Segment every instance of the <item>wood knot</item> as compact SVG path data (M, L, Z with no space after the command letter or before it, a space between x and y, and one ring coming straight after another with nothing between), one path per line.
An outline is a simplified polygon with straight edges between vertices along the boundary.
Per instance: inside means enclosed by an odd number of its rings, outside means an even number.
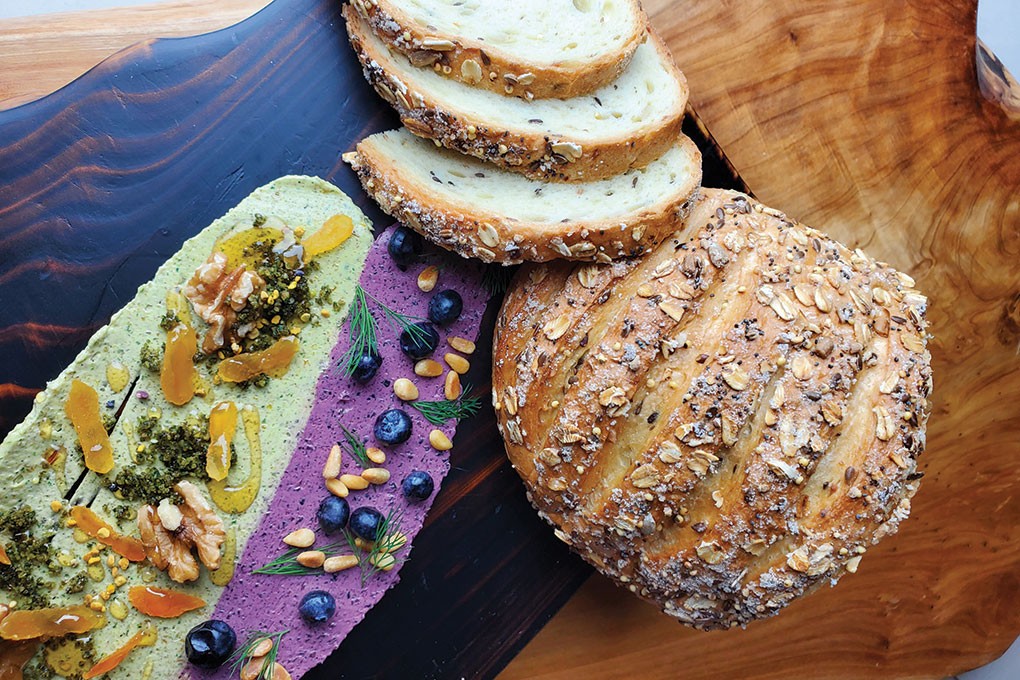
M1005 345L1014 345L1020 343L1020 292L1017 292L1004 304L998 330L999 339Z

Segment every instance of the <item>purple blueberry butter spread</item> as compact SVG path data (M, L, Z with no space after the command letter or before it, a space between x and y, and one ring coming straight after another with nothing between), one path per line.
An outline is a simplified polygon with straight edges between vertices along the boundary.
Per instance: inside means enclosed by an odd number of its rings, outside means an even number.
M420 401L444 400L444 376L425 378L414 375L414 362L399 350L398 333L371 299L368 303L378 324L379 349L383 360L377 375L365 385L356 384L339 368L351 342L346 327L331 354L330 369L319 378L312 412L269 508L239 557L235 575L224 590L210 618L224 620L236 630L240 645L253 632L289 631L282 639L277 660L296 678L324 660L398 579L402 562L410 558L412 542L437 494L422 502L409 502L401 493L401 482L413 469L428 472L439 486L449 469L449 452L439 452L430 445L429 432L437 427L453 439L456 420L441 426L432 425L416 410L396 399L391 385L399 378L411 378L420 390ZM369 505L386 515L392 509L402 514L399 529L408 537L408 544L396 553L397 565L390 572L374 571L363 585L361 569L356 567L330 575L320 571L312 575L269 575L254 573L256 569L280 557L288 548L281 539L295 529L306 527L316 531L316 547L344 541L342 534L323 535L316 518L317 505L328 495L321 471L332 446L343 439L341 424L370 446L378 446L387 454L383 466L392 474L388 483L349 493L350 510ZM479 265L446 253L429 253L402 273L386 252L393 226L375 241L366 261L360 284L367 294L398 313L425 319L432 294L450 288L463 296L463 314L447 328L436 327L441 337L433 358L440 362L451 349L446 338L456 336L476 341L488 298ZM413 427L410 439L395 447L376 442L372 430L377 415L390 408L401 408L411 416ZM324 590L336 597L336 613L328 622L307 624L298 613L301 597L313 590ZM431 293L421 292L416 284L417 274L431 264L440 266L439 282ZM187 666L182 677L227 679L231 674L229 662L214 672ZM351 456L343 455L342 474L359 474L362 468Z

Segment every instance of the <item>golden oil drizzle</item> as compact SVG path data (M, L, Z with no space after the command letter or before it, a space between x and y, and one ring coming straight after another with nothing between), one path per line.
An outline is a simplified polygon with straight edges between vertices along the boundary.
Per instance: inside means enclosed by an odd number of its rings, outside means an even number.
M85 657L87 646L79 643L72 639L65 639L45 648L44 657L47 666L56 674L63 677L78 677L93 665L91 660Z
M241 409L241 417L250 453L250 467L248 475L242 484L232 484L229 478L221 481L209 481L208 486L211 497L218 507L227 513L238 514L247 510L256 498L261 485L262 475L262 453L260 435L260 422L258 412L254 407L247 405Z
M120 361L113 361L106 366L106 376L108 384L114 393L119 393L127 386L130 380L130 373L128 368Z
M209 576L212 583L219 586L226 586L231 580L234 574L236 563L236 530L232 527L227 530L222 550L220 567L215 570L209 572Z

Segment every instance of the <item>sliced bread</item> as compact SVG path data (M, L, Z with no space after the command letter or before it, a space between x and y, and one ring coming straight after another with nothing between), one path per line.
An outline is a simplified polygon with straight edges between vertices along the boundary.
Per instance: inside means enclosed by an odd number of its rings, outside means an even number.
M611 84L586 97L526 101L506 97L445 78L428 69L416 68L388 49L349 5L344 11L348 21L348 34L369 82L397 110L405 126L415 134L432 139L455 151L481 158L536 179L567 180L594 180L610 177L653 160L669 147L679 132L688 96L686 80L674 65L667 49L653 33L638 49L628 68Z
M672 147L652 163L606 180L580 183L538 182L472 158L442 149L401 129L372 135L359 143L356 151L343 155L359 176L364 187L383 210L444 248L488 262L512 264L524 261L545 261L557 258L603 262L644 253L672 233L685 215L701 181L701 154L691 140L679 134Z
M626 66L642 38L647 21L638 0L352 0L351 5L370 23L376 33L417 67L429 67L449 78L498 93L526 98L571 97L589 93L611 82Z

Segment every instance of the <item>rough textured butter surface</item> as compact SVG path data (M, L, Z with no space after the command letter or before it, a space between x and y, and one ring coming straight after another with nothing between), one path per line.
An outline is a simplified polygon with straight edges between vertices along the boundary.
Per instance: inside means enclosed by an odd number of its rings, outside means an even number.
M415 409L402 405L392 392L392 381L405 376L418 384L421 400L443 400L443 377L423 378L413 374L413 362L399 350L398 332L384 320L377 306L368 301L379 323L379 341L383 364L377 376L365 386L356 385L337 368L349 346L349 335L344 331L318 384L311 415L276 493L256 532L248 542L233 582L226 587L212 616L231 623L242 642L252 631L291 631L283 638L278 659L295 678L322 662L398 579L400 564L410 556L410 541L420 529L436 494L422 503L407 503L400 492L400 483L411 470L423 470L431 474L438 488L449 469L449 452L434 451L427 439L432 426ZM278 576L254 574L253 570L282 555L286 548L281 538L298 527L309 527L318 531L318 546L344 539L339 535L327 537L319 532L315 515L319 503L327 494L321 472L329 449L341 436L340 423L366 441L368 446L378 445L371 434L376 415L390 408L404 408L413 419L413 436L397 448L379 445L386 453L391 479L386 484L350 493L351 510L366 504L386 513L393 506L403 511L402 531L409 537L408 546L398 552L398 566L390 572L376 572L363 587L357 567L334 575L322 573L308 576ZM464 299L464 312L449 328L439 330L440 342L433 358L442 363L443 354L451 351L446 338L454 335L476 340L488 298L479 264L448 254L435 254L401 273L385 251L391 230L378 237L367 258L361 284L368 293L395 311L424 318L431 295L442 290L455 289ZM328 590L337 599L337 613L328 623L312 626L302 621L297 610L301 597L311 590ZM432 293L423 293L416 287L416 275L431 263L441 266L439 281ZM183 677L224 679L230 677L229 667L210 672L185 666ZM344 456L342 473L358 474L361 470L349 456ZM453 439L456 423L452 420L440 429ZM171 642L180 652L183 656L183 642Z
M269 503L311 408L314 385L342 329L344 316L371 241L371 224L342 191L318 178L289 176L259 188L228 213L188 241L90 341L74 362L39 394L32 412L0 445L0 512L26 504L35 509L40 532L55 532L52 541L56 552L65 551L79 560L90 544L78 544L49 503L60 498L67 504L90 504L107 522L118 524L104 509L121 504L104 486L102 478L89 472L68 502L64 496L83 471L81 456L75 453L76 436L63 408L72 379L81 379L98 391L101 412L113 415L127 399L117 427L110 433L116 464L111 480L120 468L131 464L132 440L123 428L153 407L163 409L162 424L181 422L189 412L207 414L216 401L229 400L258 409L262 425L263 472L260 492L251 507L239 516L217 511L229 529L236 531L239 553ZM164 402L158 376L139 367L139 350L148 339L161 344L166 337L158 324L165 311L165 294L182 286L211 252L216 241L239 225L250 225L255 213L279 217L292 226L304 226L310 234L335 213L348 214L355 223L354 235L339 248L316 257L320 269L308 275L314 291L326 285L335 287L333 300L345 303L339 312L306 325L300 336L301 349L287 374L263 387L244 390L228 385L216 385L205 399L197 397L181 408ZM223 589L210 583L205 568L198 582L181 586L147 564L124 571L128 582L114 598L127 603L126 588L141 583L142 568L155 573L154 585L179 589L204 598L209 606L173 620L154 620L160 638L156 645L135 650L108 678L140 678L146 663L153 663L152 680L176 676L183 657L183 638L189 628L206 619ZM111 653L139 629L145 618L129 606L125 621L110 620L108 625L94 633L97 658ZM111 572L79 594L65 594L59 582L81 570L81 564L56 577L42 574L58 583L54 604L80 604L85 593L96 594L111 582ZM106 367L114 360L125 364L136 387L114 393L106 381ZM239 460L229 479L243 479L247 472L248 448L240 422L235 444ZM63 447L69 452L63 474L43 465L43 455L53 447ZM25 670L26 679L54 677L37 656ZM123 533L138 536L136 522L127 521L117 527ZM52 422L52 434L45 440L39 434L44 418ZM16 599L11 593L0 591L2 602ZM194 317L200 336L206 327ZM144 391L149 399L137 398Z

